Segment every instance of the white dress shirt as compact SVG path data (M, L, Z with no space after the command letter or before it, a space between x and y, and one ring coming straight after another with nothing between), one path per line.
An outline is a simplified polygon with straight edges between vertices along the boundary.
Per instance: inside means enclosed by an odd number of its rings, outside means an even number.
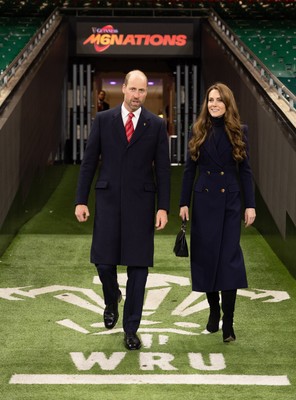
M132 121L135 131L138 122L141 111L141 107L135 111L133 111L134 117L133 116ZM124 127L126 123L128 118L128 114L131 112L129 111L125 108L123 104L122 103L121 112L121 113L123 121Z

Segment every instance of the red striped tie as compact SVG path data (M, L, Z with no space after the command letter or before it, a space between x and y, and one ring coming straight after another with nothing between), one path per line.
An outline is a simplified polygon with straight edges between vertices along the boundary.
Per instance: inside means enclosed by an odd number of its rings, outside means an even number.
M126 135L128 142L130 142L132 136L134 131L134 127L133 124L132 119L134 116L133 112L128 114L128 119L125 125Z

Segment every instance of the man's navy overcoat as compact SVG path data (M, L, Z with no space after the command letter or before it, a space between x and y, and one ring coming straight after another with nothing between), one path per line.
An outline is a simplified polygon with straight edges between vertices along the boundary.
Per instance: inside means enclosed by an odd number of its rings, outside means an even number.
M191 222L191 240L190 247L192 286L193 291L208 292L226 290L230 290L247 287L246 271L242 251L240 245L241 221L241 198L243 194L245 208L255 208L252 174L249 163L248 158L237 164L232 157L232 146L225 132L221 137L217 147L210 135L200 148L200 155L197 162L188 157L184 170L180 206L190 206L191 196L193 190L193 200ZM247 129L244 125L243 130L246 135Z
M95 264L102 264L136 266L153 266L154 240L155 208L169 211L170 191L170 166L168 144L168 137L164 120L142 107L137 126L129 144L127 141L121 113L121 105L107 111L97 113L90 134L81 166L79 175L76 199L76 204L88 205L88 197L93 179L98 168L98 175L95 185L95 211L93 237L91 251L91 262Z

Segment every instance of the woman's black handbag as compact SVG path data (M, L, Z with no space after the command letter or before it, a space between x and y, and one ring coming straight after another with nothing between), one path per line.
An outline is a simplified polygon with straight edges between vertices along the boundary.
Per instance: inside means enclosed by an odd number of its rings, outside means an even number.
M186 239L186 220L183 220L182 222L181 229L177 235L174 248L173 250L176 256L179 257L188 257L188 247Z

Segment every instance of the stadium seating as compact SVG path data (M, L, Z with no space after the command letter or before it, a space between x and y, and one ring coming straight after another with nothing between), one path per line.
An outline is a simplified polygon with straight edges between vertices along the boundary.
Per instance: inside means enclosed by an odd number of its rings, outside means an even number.
M117 9L124 8L133 12L142 8L148 8L157 10L166 9L179 9L182 14L182 9L190 9L194 12L194 16L199 11L212 8L224 19L230 18L234 19L246 18L247 15L249 19L263 19L284 20L288 18L295 19L296 9L294 0L276 1L271 1L239 0L241 1L227 0L222 1L214 0L201 1L195 0L94 0L45 0L41 1L37 0L12 0L8 1L0 1L0 15L23 16L49 16L54 9L58 7L65 9L83 9L84 16L94 8L99 9Z
M26 45L37 30L38 30L42 23L43 19L35 17L28 18L28 17L19 18L9 17L1 17L0 20L0 73L2 73Z
M192 12L188 15L204 17L208 15L211 8L215 10L258 58L262 60L267 67L277 77L292 91L296 93L296 8L293 0L287 0L283 2L262 2L243 0L236 2L231 0L223 1L172 0L168 2L164 0L130 1L103 0L99 1L73 0L64 1L58 0L46 0L42 2L35 0L12 0L8 2L0 2L0 53L0 73L2 73L24 47L46 18L52 13L55 8L60 7L62 13L74 12L75 8L80 9L81 16L92 12L92 8L96 9L96 15L113 8L120 12L120 7L126 10L118 15L125 16L135 15L136 10L143 16L147 12L149 16L149 11L140 11L141 8L153 8L154 12L171 8L180 11L180 16L184 16L182 9L186 8ZM154 14L159 16L164 14Z
M286 87L294 93L296 93L296 25L295 21L271 21L265 20L261 21L239 20L230 20L226 22L234 32L247 46L266 66L277 78L281 80Z

